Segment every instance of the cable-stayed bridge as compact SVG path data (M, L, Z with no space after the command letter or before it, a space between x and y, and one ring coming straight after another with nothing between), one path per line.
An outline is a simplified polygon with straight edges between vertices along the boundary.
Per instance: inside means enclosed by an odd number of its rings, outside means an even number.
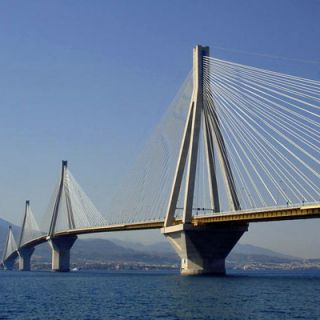
M52 271L68 271L70 266L70 251L79 234L130 230L159 229L165 235L181 258L181 270L182 274L225 273L225 259L251 222L314 218L320 218L320 144L319 140L320 126L320 82L221 60L210 57L208 47L196 46L193 53L193 69L183 84L171 105L114 198L105 215L99 212L67 168L67 162L63 161L61 174L42 224L39 228L27 200L19 241L17 245L10 228L2 260L5 269L12 269L15 259L19 256L19 270L30 270L31 257L36 245L48 241L52 249Z

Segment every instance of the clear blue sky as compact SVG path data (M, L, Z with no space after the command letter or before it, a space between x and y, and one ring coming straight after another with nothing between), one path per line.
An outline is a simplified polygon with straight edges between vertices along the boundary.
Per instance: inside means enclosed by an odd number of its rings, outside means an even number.
M320 80L320 0L235 0L183 1L172 0L150 1L0 1L0 144L1 148L0 167L0 217L16 223L22 219L24 201L29 198L37 217L46 209L53 186L57 179L62 158L69 160L73 174L100 210L105 211L108 196L132 162L164 112L184 78L191 68L192 47L197 44L210 45L212 56ZM320 220L252 225L242 241L275 249L292 254L320 257ZM281 56L295 60L269 58L263 55ZM251 55L243 52L257 53L262 55Z

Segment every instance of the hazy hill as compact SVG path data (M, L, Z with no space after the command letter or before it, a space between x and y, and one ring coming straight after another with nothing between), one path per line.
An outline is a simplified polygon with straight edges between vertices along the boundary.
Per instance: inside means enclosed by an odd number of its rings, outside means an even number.
M159 264L179 264L179 259L169 243L165 241L156 243L149 245L145 245L138 242L134 243L115 239L111 240L101 239L78 239L71 251L71 258L73 263L90 263L109 262ZM227 259L232 265L236 264L251 263L289 263L293 261L300 261L302 259L282 254L268 249L246 244L238 244L231 253ZM35 254L40 261L50 261L50 249L47 243L37 247Z
M235 247L232 252L233 254L254 255L262 255L274 258L284 259L291 260L295 260L300 259L300 258L287 255L264 248L248 244L242 244L238 243Z
M136 250L126 247L105 239L78 239L75 243L71 251L71 259L72 263L100 263L104 262L139 263L162 264L170 264L179 262L177 256L173 253L164 253L153 251L155 252L140 250ZM40 262L49 262L51 258L50 246L46 243L45 243L36 248L34 255L36 260Z
M232 255L255 256L262 256L271 257L275 259L294 260L299 260L300 258L295 257L287 255L264 248L248 244L242 244L238 243L231 252L230 256ZM157 253L168 254L168 255L172 254L176 255L172 247L168 241L159 242L152 244L148 245L144 245L139 243L135 243L123 241L122 240L112 239L111 241L123 247L130 248L140 251Z

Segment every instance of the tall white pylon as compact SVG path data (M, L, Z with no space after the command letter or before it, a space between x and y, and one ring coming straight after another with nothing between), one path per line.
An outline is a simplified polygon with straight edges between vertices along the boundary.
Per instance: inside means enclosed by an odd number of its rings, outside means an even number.
M5 269L10 270L13 268L17 254L17 245L12 231L12 227L10 225L9 227L8 234L3 252L2 261L2 263Z
M188 113L176 168L175 175L169 201L164 227L168 227L173 225L175 212L181 188L184 172L186 167L186 181L184 195L184 201L182 223L185 224L191 223L192 219L192 213L199 144L199 139L201 127L203 128L203 132L206 156L209 189L212 209L216 212L220 211L219 197L216 172L217 168L215 161L215 153L217 154L228 197L231 210L240 210L240 204L236 192L230 165L228 159L223 137L220 130L219 120L212 106L214 106L213 101L209 100L210 94L210 88L204 88L204 73L209 71L204 70L203 58L209 55L209 47L196 46L193 50L193 92L189 107ZM203 94L206 89L206 95Z
M41 236L41 232L37 222L32 212L30 205L30 201L28 199L25 204L25 210L22 224L21 231L18 244L18 248L19 248L29 241L38 237Z
M67 165L68 165L67 161L62 161L62 165L60 183L59 181L58 193L55 202L52 216L48 234L50 238L54 235L58 216L60 206L63 204L61 202L63 194L65 199L66 203L65 203L67 211L68 229L72 229L75 228L74 214L73 211L72 204L70 198L70 193L69 186L67 182L67 176L66 178L67 170Z
M219 189L223 187L231 210L239 210L240 207L223 137L220 130L219 119L211 96L210 87L204 87L204 73L210 71L204 68L204 57L209 55L209 47L196 46L193 51L193 91L181 146L164 226L161 231L169 241L181 259L181 273L185 275L210 274L217 274L222 275L226 273L225 259L242 235L249 228L245 222L228 226L222 224L192 225L192 219L195 185L199 148L199 139L202 130L205 156L207 165L208 183L211 205L214 212L220 212ZM184 176L185 184L182 223L176 224L175 219L175 213ZM217 180L217 169L223 182Z

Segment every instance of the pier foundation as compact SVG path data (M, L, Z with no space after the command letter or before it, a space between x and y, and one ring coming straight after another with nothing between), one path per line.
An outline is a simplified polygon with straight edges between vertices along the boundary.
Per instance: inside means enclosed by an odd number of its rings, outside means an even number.
M19 260L19 271L30 271L31 269L31 258L33 253L35 249L32 247L28 248L23 248L18 250Z
M77 238L77 236L67 236L63 237L51 238L49 241L50 245L52 249L52 271L59 272L69 272L70 270L70 250Z
M199 226L194 226L191 224L182 224L161 229L161 231L169 241L181 259L181 275L199 275L203 274L212 275L225 275L226 271L225 260L232 249L241 237L248 229L248 224L244 223L245 224L224 225L226 224L215 224Z
M15 263L16 255L15 257L8 259L4 261L3 262L3 266L5 270L13 270L13 268Z

